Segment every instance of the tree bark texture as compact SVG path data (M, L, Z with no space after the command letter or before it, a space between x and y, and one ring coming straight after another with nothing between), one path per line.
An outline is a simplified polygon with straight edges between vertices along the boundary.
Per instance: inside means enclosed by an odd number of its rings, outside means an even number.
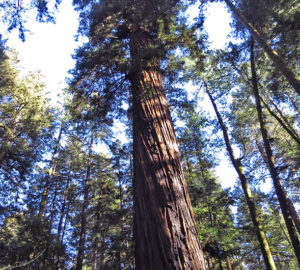
M199 242L190 200L181 166L178 147L160 73L158 61L154 59L150 59L146 56L148 51L153 45L152 39L147 31L139 29L131 32L130 45L132 64L132 69L129 77L132 86L133 108L133 145L134 167L134 179L133 183L135 204L135 224L134 229L136 269L145 270L192 269L202 270L206 269L203 253Z
M259 91L257 83L257 78L255 66L254 49L254 41L252 38L250 48L251 68L253 92L255 99L258 116L259 123L264 145L268 167L278 199L280 206L287 228L294 250L296 257L300 266L300 244L296 229L293 223L292 214L289 205L289 199L282 185L276 168L274 159L273 154L269 140L267 130L264 122L262 108L260 101Z
M84 188L84 198L82 207L81 220L81 227L77 257L76 270L81 270L82 268L84 254L85 242L86 235L87 221L87 212L89 204L89 183L90 179L91 163L91 158L93 146L94 135L95 123L92 124L91 135L87 164L86 179L85 177Z
M246 19L244 15L239 12L239 11L233 4L230 0L224 0L231 10L235 15L250 32L253 37L259 44L265 52L273 62L276 67L285 77L290 84L295 90L298 94L299 96L300 94L300 82L297 78L293 72L287 65L284 60L280 57L276 51L272 49L263 37L261 33Z
M226 126L225 125L214 100L207 88L207 92L213 106L223 133L223 136L225 141L226 147L232 163L238 175L241 182L242 188L244 192L248 207L251 217L256 234L257 238L258 239L263 256L265 264L267 269L275 270L276 268L267 240L266 236L263 230L263 228L260 222L259 217L251 190L246 177L244 173L242 165L239 159L235 158L233 150L230 141Z

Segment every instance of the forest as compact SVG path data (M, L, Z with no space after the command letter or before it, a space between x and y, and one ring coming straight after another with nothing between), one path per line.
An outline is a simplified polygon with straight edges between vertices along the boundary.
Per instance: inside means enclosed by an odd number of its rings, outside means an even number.
M75 270L120 269L153 270L224 270L268 269L300 270L300 98L300 2L294 0L73 0L73 7L79 15L79 26L76 38L84 37L84 43L79 46L73 56L76 63L69 75L59 106L53 106L45 93L45 85L40 72L23 73L18 66L18 52L6 45L7 41L0 33L0 270L16 269ZM24 43L30 30L25 23L28 14L34 14L37 23L55 23L55 14L64 0L2 0L0 4L1 19L8 32L16 32ZM204 26L207 6L213 2L222 2L233 17L231 39L224 49L211 49ZM215 169L220 162L217 154L223 151L235 173L235 186L224 189ZM117 122L125 126L124 140L119 140ZM197 17L191 21L187 12L191 7L197 10ZM211 109L211 115L203 106L203 99Z

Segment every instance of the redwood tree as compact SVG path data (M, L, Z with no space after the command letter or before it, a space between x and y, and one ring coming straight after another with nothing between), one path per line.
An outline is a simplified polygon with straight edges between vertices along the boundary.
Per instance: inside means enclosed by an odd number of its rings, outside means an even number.
M87 5L86 1L75 1L83 19L80 31L89 35L91 41L77 51L77 65L74 73L76 82L82 87L85 83L92 88L85 87L85 91L81 92L82 95L90 95L88 89L94 89L97 85L100 95L114 95L114 102L120 104L126 90L130 89L132 105L133 145L134 173L133 187L135 212L134 221L135 256L137 269L205 269L203 254L198 238L189 196L181 167L178 148L165 94L162 76L160 68L160 62L166 53L167 46L159 39L162 33L170 34L169 26L172 22L174 27L176 26L172 19L177 9L176 5L177 1L124 1L101 1L100 4Z

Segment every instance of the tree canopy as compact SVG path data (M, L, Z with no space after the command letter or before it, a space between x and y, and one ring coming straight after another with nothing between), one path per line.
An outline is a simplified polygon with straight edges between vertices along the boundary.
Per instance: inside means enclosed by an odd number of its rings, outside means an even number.
M284 1L222 0L234 18L231 31L234 38L223 49L211 50L203 24L205 20L205 9L211 1L165 1L74 0L73 5L79 16L78 35L85 37L85 43L78 47L73 57L76 63L70 74L61 107L54 107L47 97L42 73L38 72L25 73L19 70L17 52L7 47L4 39L0 40L0 269L136 269L140 270L175 269L219 270L224 269L298 269L300 264L299 171L300 167L299 106L299 2L292 0ZM26 42L27 28L26 19L28 14L35 14L37 22L53 23L60 1L7 1L0 4L3 21L9 31L17 30L22 41ZM219 157L222 152L237 175L227 175L219 166ZM191 23L186 12L191 6L199 11L199 15ZM221 185L235 177L235 186L225 189Z

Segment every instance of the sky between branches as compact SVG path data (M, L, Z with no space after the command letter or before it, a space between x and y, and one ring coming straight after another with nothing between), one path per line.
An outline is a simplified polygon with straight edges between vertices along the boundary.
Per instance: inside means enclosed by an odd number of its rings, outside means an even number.
M10 33L5 33L5 26L0 25L0 32L4 37L9 39L6 45L17 50L20 61L19 67L24 75L30 71L40 70L44 77L47 91L53 105L55 105L63 99L57 95L66 87L66 78L68 71L74 66L75 62L72 58L73 51L84 41L75 42L75 37L78 25L78 16L72 6L72 0L63 0L56 15L56 24L35 23L35 17L28 15L28 22L27 26L30 31L26 36L26 41L23 43L18 37L17 31ZM207 9L205 25L205 29L208 33L211 49L221 49L225 47L226 39L230 32L230 27L231 17L224 5L220 3L211 3ZM216 168L216 175L220 178L222 186L226 188L233 186L236 178L236 173L230 165L224 151L219 154L220 164ZM192 7L187 10L191 20L198 15L198 8ZM212 115L214 115L210 109L210 104L204 100L205 106Z

